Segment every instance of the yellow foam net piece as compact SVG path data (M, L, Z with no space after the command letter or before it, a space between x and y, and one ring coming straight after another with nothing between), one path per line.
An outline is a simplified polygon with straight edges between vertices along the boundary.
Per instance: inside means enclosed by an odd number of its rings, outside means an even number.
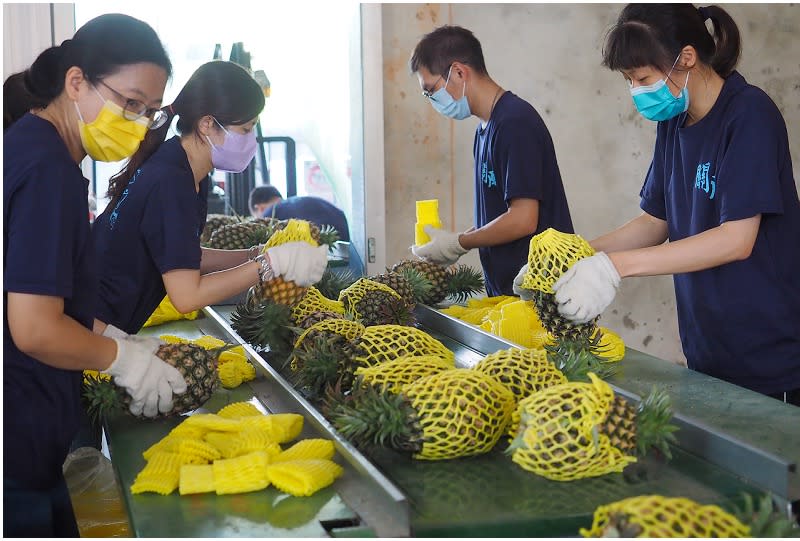
M257 415L262 415L262 412L253 404L249 402L235 402L225 406L218 411L217 415L224 418L235 419Z
M250 492L265 489L270 483L267 473L267 465L269 461L269 457L266 451L256 451L248 454L233 458L216 460L212 465L214 478L215 490L218 495Z
M611 387L592 373L588 373L592 383L570 382L546 388L520 401L512 425L516 419L519 428L512 444L513 451L512 460L527 470L552 480L567 481L603 475L614 472L621 472L628 463L636 462L636 458L625 454L611 444L610 439L598 430L609 413L614 397Z
M210 462L222 456L218 449L205 441L196 439L186 438L177 442L173 450L175 452L183 458L184 463L203 464Z
M168 495L178 487L179 482L180 468L184 463L182 457L176 453L162 452L158 452L153 454L147 464L137 475L131 487L131 494L139 494L145 492L153 492L164 495Z
M197 413L190 416L180 424L190 427L195 427L209 431L234 432L241 430L243 426L241 419L228 419L215 414L205 413Z
M300 348L308 337L320 332L333 333L342 336L348 340L353 340L365 332L366 328L362 324L355 321L344 319L329 319L317 323L305 330L297 339L294 344L295 348Z
M240 420L244 428L264 431L273 442L280 443L290 442L298 437L303 427L304 419L302 415L290 413L262 415L241 418Z
M475 365L473 369L491 376L506 387L520 400L542 389L567 382L567 378L553 363L548 360L546 352L540 349L525 349L512 348L504 350L500 350L486 356Z
M316 288L311 285L301 300L291 308L291 316L294 322L299 323L306 317L312 313L325 312L332 312L340 314L345 314L345 309L344 304L340 301L328 299Z
M254 380L256 376L256 371L254 366L243 356L239 356L233 360L228 360L222 364L218 364L217 372L222 386L228 389L238 387L241 383Z
M267 468L267 473L271 482L280 490L294 496L309 496L321 489L333 483L343 472L343 468L331 460L317 459L287 461L271 464Z
M281 450L277 443L273 441L265 431L254 429L250 430L246 429L236 433L210 432L205 435L205 440L211 445L218 450L218 454L225 458L233 458L251 453L255 451L266 451L269 456L275 456L281 452Z
M297 219L289 219L285 227L275 232L266 243L265 248L269 248L290 242L300 241L304 241L314 246L318 245L311 234L311 225L308 221Z
M384 292L398 299L403 299L394 289L384 284L365 278L361 278L343 290L339 294L339 301L343 304L345 312L350 314L359 319L361 316L357 309L357 305L362 299L367 292L376 290Z
M355 375L361 377L363 382L379 387L384 391L399 393L404 385L424 377L455 368L454 359L447 359L434 355L421 355L419 356L404 356L390 362L381 363L370 367L360 367L355 370Z
M552 286L566 270L579 260L594 254L594 250L585 239L576 234L561 233L551 227L531 238L529 247L528 264L528 271L523 279L522 288L541 291L548 293L553 293Z
M657 495L642 495L599 506L595 511L591 529L580 528L580 534L584 537L601 537L612 522L612 516L618 513L625 515L629 528L633 525L640 527L642 531L636 537L657 538L731 538L750 537L751 533L750 527L741 523L737 518L715 505L703 505L686 498L668 497Z
M273 458L271 463L284 462L296 460L319 459L324 459L328 460L332 459L335 453L335 447L333 441L319 438L302 439Z
M418 328L401 325L377 325L368 327L357 340L358 346L358 353L353 356L353 360L362 366L373 366L382 362L389 361L408 356L434 355L449 361L454 359L454 353L438 340Z
M179 474L179 494L182 495L204 493L215 491L214 477L212 464L204 465L185 464L181 466Z
M625 355L626 347L622 338L615 332L605 327L599 327L597 332L601 333L598 347L598 351L597 355L608 362L614 362L622 360Z
M480 454L491 451L508 425L515 402L513 394L497 381L482 373L466 369L452 369L426 377L404 386L402 391L418 414L418 421L423 430L424 441L421 451L415 454L414 458L431 460L448 459Z
M192 320L196 319L199 315L199 311L193 311L185 314L178 311L174 306L168 296L165 296L162 300L159 305L149 317L142 327L146 327L158 325L171 321L175 321L183 319Z

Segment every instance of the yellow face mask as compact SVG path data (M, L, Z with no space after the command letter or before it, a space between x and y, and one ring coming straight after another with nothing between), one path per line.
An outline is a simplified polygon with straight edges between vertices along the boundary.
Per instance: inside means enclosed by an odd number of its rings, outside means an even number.
M119 161L129 157L135 153L149 128L149 120L146 116L135 120L129 120L124 117L122 108L114 102L105 99L95 90L104 103L96 119L87 125L84 121L76 102L74 102L79 118L79 127L82 144L89 156L98 161L107 162Z

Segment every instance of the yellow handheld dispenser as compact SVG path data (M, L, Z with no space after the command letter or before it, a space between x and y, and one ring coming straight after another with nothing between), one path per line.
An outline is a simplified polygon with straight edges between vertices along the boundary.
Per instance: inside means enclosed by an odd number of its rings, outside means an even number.
M415 235L415 245L421 245L430 242L430 236L424 232L424 225L430 225L437 228L441 228L442 224L439 218L438 209L438 199L424 200L416 201L416 214Z

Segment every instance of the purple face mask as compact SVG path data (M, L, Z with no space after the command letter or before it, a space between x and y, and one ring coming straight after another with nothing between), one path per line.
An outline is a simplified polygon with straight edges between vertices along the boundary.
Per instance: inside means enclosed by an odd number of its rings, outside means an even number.
M243 134L226 130L215 118L215 122L225 131L225 138L222 146L215 146L207 136L207 138L212 148L212 164L214 168L225 172L238 173L242 172L248 165L255 155L257 144L255 131L251 130L248 134Z

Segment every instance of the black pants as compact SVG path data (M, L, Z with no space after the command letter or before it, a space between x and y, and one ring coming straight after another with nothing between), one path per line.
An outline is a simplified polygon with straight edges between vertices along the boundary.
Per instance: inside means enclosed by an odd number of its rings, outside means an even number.
M3 519L3 537L30 537L41 538L64 537L79 537L79 532L69 494L65 481L62 476L58 483L50 489L34 490L22 486L17 482L4 478Z
M797 406L800 406L800 388L791 390L785 392L770 394L767 395L778 400Z

